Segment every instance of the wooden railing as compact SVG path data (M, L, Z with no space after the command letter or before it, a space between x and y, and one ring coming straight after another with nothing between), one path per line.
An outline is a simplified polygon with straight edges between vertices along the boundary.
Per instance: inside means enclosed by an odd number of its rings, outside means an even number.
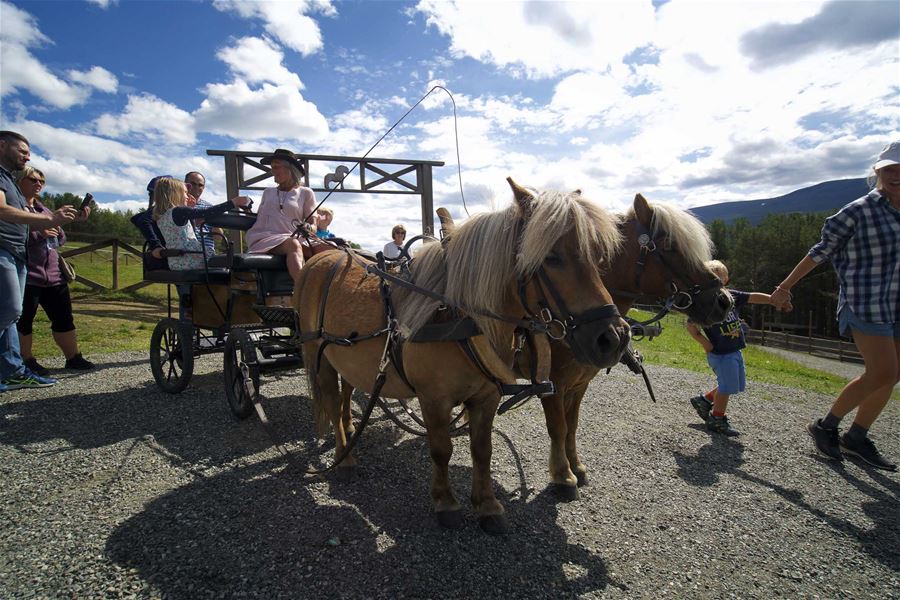
M61 256L68 259L73 257L102 250L106 248L111 248L112 283L110 288L78 274L76 266L76 281L85 285L96 291L102 292L116 290L125 292L134 291L152 284L152 282L142 281L125 287L119 288L119 253L120 249L137 257L139 261L143 260L142 251L127 243L117 239L109 239L77 248L60 252Z
M814 356L859 364L864 362L861 355L852 342L839 338L832 338L816 337L811 334L812 328L802 327L807 330L807 335L799 335L773 329L764 325L762 329L748 329L745 337L748 343L806 353ZM659 310L659 306L641 305L634 305L634 308L646 311L652 314ZM686 318L678 313L669 313L673 316L680 316L682 320ZM778 328L784 324L771 323ZM802 326L792 326L799 330Z

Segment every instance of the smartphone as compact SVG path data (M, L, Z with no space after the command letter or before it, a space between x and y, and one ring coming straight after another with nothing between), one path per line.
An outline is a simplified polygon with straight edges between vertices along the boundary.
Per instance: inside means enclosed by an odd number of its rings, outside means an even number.
M79 211L82 211L90 205L93 201L93 197L91 193L87 193L84 197L84 198L80 206Z

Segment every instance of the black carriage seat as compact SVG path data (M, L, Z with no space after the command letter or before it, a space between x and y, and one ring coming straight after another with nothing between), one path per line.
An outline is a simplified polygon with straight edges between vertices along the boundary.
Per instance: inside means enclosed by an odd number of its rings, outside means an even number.
M144 280L158 283L177 284L228 284L230 279L230 271L225 268L214 268L210 267L206 269L172 270L167 268L151 270L145 268L143 274ZM164 249L162 252L164 257L182 255L185 251ZM145 254L149 251L145 248Z
M210 268L226 268L233 273L246 272L255 272L258 283L262 298L273 296L290 296L293 291L293 281L287 269L285 256L262 253L244 253L231 255L217 255L209 258L207 262Z

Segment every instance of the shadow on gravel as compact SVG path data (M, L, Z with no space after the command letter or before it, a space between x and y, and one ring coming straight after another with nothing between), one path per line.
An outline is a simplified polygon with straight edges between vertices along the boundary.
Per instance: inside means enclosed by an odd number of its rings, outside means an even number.
M172 395L162 392L151 382L114 392L81 393L0 403L0 443L17 448L20 452L36 454L65 452L74 449L94 449L134 440L142 443L177 466L193 465L203 467L225 464L239 457L269 450L272 444L253 421L237 422L227 408L220 373L209 373L194 377L189 388L180 394ZM308 400L301 395L272 400L273 405L295 423L308 423ZM291 405L291 410L281 410L281 405Z
M543 492L524 502L517 491L498 490L498 496L507 509L513 533L495 538L482 532L469 509L465 526L457 531L442 530L434 521L429 499L430 463L426 441L421 438L399 438L395 424L372 422L360 441L357 454L360 464L353 482L339 482L336 476L301 476L296 469L306 459L299 451L288 465L283 457L241 467L182 487L150 503L143 511L119 526L106 543L107 556L123 567L139 569L140 576L153 584L162 597L190 599L207 596L281 598L505 597L567 597L602 592L611 582L603 558L580 545L569 544L565 530L556 523L558 511L555 499ZM451 480L465 507L471 481L471 467L452 466ZM467 443L457 445L456 452L467 452Z
M822 461L824 465L872 500L862 503L861 508L874 524L872 528L863 528L845 519L833 516L808 502L801 491L787 488L747 472L740 468L743 463L743 445L733 440L717 435L711 435L711 442L700 448L696 456L687 455L676 452L674 457L678 467L678 474L685 482L695 486L711 486L719 482L720 475L730 475L772 491L786 501L814 516L818 521L826 524L842 535L848 536L858 541L862 550L892 570L900 572L900 485L888 477L873 469L862 470L873 482L865 481L839 463Z

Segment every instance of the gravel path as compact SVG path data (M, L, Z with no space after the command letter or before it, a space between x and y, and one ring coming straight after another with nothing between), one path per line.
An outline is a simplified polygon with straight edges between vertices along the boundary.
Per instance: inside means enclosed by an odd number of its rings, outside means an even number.
M0 394L0 512L0 598L562 598L773 598L900 598L900 475L865 469L851 461L841 467L814 459L803 425L831 402L828 397L755 382L730 407L732 422L745 433L734 441L706 433L685 398L709 383L708 377L675 369L651 368L659 403L651 404L639 379L619 368L591 383L583 412L579 446L592 478L577 502L558 504L546 490L547 439L537 402L497 419L494 446L495 485L514 530L505 537L483 535L470 513L465 529L445 532L434 525L428 497L429 462L425 440L404 434L377 412L358 449L362 471L353 483L299 475L254 420L236 423L223 407L220 356L200 360L191 386L179 396L164 395L154 386L144 353L103 356L102 370L88 375L66 375L55 389ZM302 451L309 432L304 377L293 374L264 379L265 404L280 436L293 451ZM894 403L878 422L874 437L887 455L900 459L900 411ZM466 437L457 439L451 474L459 499L467 499L471 473Z

